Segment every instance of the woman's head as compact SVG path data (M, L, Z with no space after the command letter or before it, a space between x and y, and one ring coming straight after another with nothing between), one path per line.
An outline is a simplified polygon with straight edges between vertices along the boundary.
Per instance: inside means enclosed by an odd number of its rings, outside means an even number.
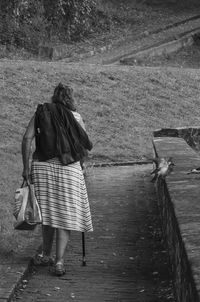
M73 94L73 90L70 86L66 85L64 85L61 83L59 83L56 87L54 91L53 97L52 98L52 102L55 103L61 103L66 106L69 110L76 111L75 100L74 102Z

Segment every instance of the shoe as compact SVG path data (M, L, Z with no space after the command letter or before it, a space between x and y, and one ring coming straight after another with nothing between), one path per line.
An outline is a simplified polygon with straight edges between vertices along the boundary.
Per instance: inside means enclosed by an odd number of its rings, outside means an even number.
M63 264L62 263L59 263L55 264L55 275L57 276L61 276L65 274L66 272L66 270Z
M50 269L50 272L57 276L63 276L66 272L66 268L65 270L64 264L60 263L56 263L53 267L54 268Z
M52 259L50 256L48 256L41 254L36 254L34 258L33 259L33 264L36 266L46 266L53 265L54 263L53 257Z

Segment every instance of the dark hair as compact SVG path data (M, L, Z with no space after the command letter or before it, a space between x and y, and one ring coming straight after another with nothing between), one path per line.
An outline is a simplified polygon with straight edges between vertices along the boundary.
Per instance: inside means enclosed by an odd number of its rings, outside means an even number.
M52 102L55 103L61 103L66 106L69 110L76 111L75 100L74 102L73 94L73 90L70 86L66 85L64 85L61 83L59 83L54 90L54 93L52 97Z

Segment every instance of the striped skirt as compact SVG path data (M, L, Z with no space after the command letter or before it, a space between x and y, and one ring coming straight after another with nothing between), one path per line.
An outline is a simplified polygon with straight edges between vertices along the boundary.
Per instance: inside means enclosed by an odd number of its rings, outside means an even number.
M58 159L53 159L45 162L33 161L32 164L32 179L34 184L36 196L41 209L43 222L44 225L48 225L57 228L84 232L89 231L93 231L90 209L85 182L82 170L79 162L64 166L60 163Z

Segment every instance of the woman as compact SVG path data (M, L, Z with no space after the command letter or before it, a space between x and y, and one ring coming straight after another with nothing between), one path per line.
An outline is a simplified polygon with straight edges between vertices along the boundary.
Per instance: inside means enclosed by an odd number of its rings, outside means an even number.
M89 204L81 163L85 154L86 149L91 150L92 145L84 129L84 125L80 115L76 111L73 96L73 92L71 88L60 84L55 88L51 104L46 104L50 111L51 121L55 130L51 140L55 140L53 153L47 156L42 148L46 147L41 145L44 139L40 139L41 128L45 124L40 117L40 113L38 109L30 121L23 138L22 144L23 174L24 179L29 179L31 172L31 179L34 184L36 196L40 206L43 220L42 227L43 239L42 252L35 257L36 264L47 265L52 261L51 254L54 233L56 230L56 256L54 268L55 274L59 276L65 274L64 261L64 255L70 236L70 231L73 230L82 232L93 231ZM29 164L29 160L31 152L31 144L35 136L36 149L33 156L32 166L30 171ZM38 106L43 109L45 104Z

